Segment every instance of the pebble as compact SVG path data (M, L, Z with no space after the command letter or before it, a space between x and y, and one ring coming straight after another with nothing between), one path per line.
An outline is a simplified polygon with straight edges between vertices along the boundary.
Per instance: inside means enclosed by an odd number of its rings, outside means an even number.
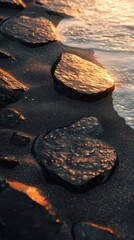
M31 141L31 137L22 132L15 132L12 136L11 140L11 144L13 144L17 146L25 146Z
M0 125L4 127L11 128L17 127L19 125L24 122L25 119L23 115L22 115L17 111L13 109L9 108L4 108L6 109L2 109L0 112Z
M3 167L11 169L12 168L16 167L19 163L19 161L14 157L16 156L0 156L0 166L4 166Z

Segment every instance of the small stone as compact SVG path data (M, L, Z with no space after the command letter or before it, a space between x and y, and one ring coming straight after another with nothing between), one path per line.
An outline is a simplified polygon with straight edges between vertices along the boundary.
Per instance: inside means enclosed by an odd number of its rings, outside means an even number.
M73 54L67 53L63 53L61 56L59 61L57 65L52 67L52 73L54 80L54 84L57 91L72 98L80 99L85 100L94 100L105 96L109 94L114 90L115 86L114 80L111 77L106 69L102 68L97 65L93 63L83 59L80 57Z
M76 4L69 0L63 1L65 0L57 0L59 1L55 0L51 1L52 0L35 0L36 3L41 4L45 8L47 12L52 13L56 13L62 16L73 17L77 17L80 12L78 6Z
M11 9L11 7L15 8L22 9L26 8L26 4L21 0L0 0L0 7L10 7Z
M0 156L0 166L2 166L10 169L16 167L19 163L17 159L16 160L15 156Z
M54 240L56 236L60 231L61 225L62 227L61 221L57 221L57 214L53 215L42 206L42 201L45 200L44 205L47 201L42 196L36 200L37 189L30 186L28 186L25 188L27 192L23 194L23 188L20 183L12 183L8 181L9 185L6 189L1 192L0 197L0 229L2 229L2 235L1 239L4 240L4 239L25 240ZM19 187L21 189L14 190ZM14 186L12 189L12 185Z
M16 59L6 52L0 50L0 58L6 58L4 59L8 58L6 59L11 58L15 60L16 60Z
M1 29L1 33L5 35L14 39L16 39L25 44L31 46L41 46L49 42L57 41L58 39L57 35L56 34L56 30L54 26L51 22L51 21L45 18L41 17L33 17L35 18L28 16L21 16L17 17L15 16L3 22L0 29Z
M18 146L24 146L28 144L30 142L31 138L31 137L26 135L25 133L21 132L15 132L12 137L11 139L11 143Z
M19 125L23 122L24 122L25 119L23 115L22 115L17 111L13 109L7 108L9 109L4 109L0 111L0 125L4 126L2 127L12 128L17 127Z
M44 170L44 173L48 175L53 181L70 189L71 190L81 191L95 187L98 184L105 182L109 177L114 170L118 162L116 153L114 149L106 143L102 141L96 139L90 138L90 127L86 127L85 119L84 119L71 126L58 129L52 131L46 135L41 135L38 137L36 139L33 146L33 152L35 157L38 161ZM82 123L84 126L84 130L82 133Z
M89 222L81 222L76 224L75 224L73 228L73 233L75 240L107 240L116 240L123 239L115 233L112 229L102 226Z
M0 106L4 106L12 102L19 100L23 95L24 91L28 90L28 87L21 83L11 75L2 69L0 67Z

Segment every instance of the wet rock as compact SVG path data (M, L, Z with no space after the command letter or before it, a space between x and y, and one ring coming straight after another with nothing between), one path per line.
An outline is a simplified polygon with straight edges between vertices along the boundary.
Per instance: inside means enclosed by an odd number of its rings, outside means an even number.
M26 135L25 133L21 132L15 132L12 137L11 139L11 143L18 146L24 146L28 144L31 140L31 137Z
M8 58L6 59L11 58L15 60L16 60L16 59L6 52L0 50L0 58L6 58L4 59Z
M115 150L110 146L104 142L96 139L90 138L90 127L85 130L82 133L82 121L80 121L79 124L77 123L72 126L54 130L46 135L41 135L38 137L36 139L33 146L33 153L35 157L38 161L44 170L45 175L55 183L57 183L71 190L81 191L95 187L98 184L105 182L109 177L114 170L118 162ZM89 136L88 134L88 130L89 128ZM85 127L85 123L83 120L84 125Z
M52 0L35 0L36 3L41 4L45 8L47 12L52 13L56 13L62 16L73 17L74 17L78 16L79 12L80 12L77 5L71 1L69 0L63 1L65 0L57 0L59 1L55 0L51 1Z
M106 69L102 68L97 65L93 63L83 59L80 57L73 54L67 53L65 53L61 55L59 62L52 67L52 74L54 79L54 83L56 90L69 97L84 100L94 100L105 96L109 94L113 91L115 86L114 81L111 77Z
M0 195L0 220L2 223L4 227L2 233L2 240L5 239L12 240L10 239L29 240L38 240L36 239L45 240L54 240L59 232L61 227L61 222L57 222L57 216L51 215L43 206L39 204L34 200L30 199L31 198L27 195L31 194L29 189L27 190L29 190L28 194L22 193L10 187L7 187Z
M40 46L45 44L49 42L56 41L58 40L58 37L57 37L55 28L51 21L45 18L41 17L33 17L35 18L28 16L21 16L19 17L13 17L4 22L3 23L1 26L1 33L7 36L8 37L18 40L23 43L30 46Z
M116 240L121 239L112 229L101 226L90 222L82 222L74 225L73 230L74 239L77 240L109 240Z
M23 95L24 91L28 90L28 87L25 85L21 83L11 75L2 69L0 69L0 106L4 106L12 102L19 100Z
M11 128L17 127L19 125L23 122L24 122L25 119L23 115L22 115L17 111L13 109L7 108L9 109L4 109L0 111L0 125L4 127Z
M4 166L3 167L11 169L12 168L16 167L19 163L19 161L14 157L16 156L0 156L0 166Z
M22 9L26 8L26 4L21 0L0 0L0 7L10 7L11 9L11 7L15 8Z

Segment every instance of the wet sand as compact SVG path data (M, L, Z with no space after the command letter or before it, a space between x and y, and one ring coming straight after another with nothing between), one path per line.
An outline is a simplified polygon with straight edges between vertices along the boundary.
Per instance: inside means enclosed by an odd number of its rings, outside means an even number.
M81 50L64 46L59 42L49 43L40 47L27 47L17 41L12 40L0 34L0 50L4 51L10 54L15 60L11 58L6 59L0 58L0 67L15 77L19 81L29 87L29 89L20 100L7 106L14 109L26 117L26 121L13 129L9 129L0 127L0 149L1 155L7 154L16 156L20 164L13 169L6 169L0 166L0 180L17 181L40 189L44 195L51 203L61 220L66 222L71 230L73 224L80 221L90 221L111 228L116 231L127 240L131 240L134 238L133 217L132 211L133 209L133 200L134 194L133 187L134 171L133 160L134 152L133 148L134 144L134 131L126 125L123 118L119 117L113 108L112 101L112 94L102 99L93 102L73 100L58 93L54 88L53 80L51 74L51 68L61 54L65 52L70 52L82 57L87 60L97 63L93 56L93 52L89 50ZM72 193L61 187L50 183L46 180L40 167L32 155L32 143L37 136L41 134L57 128L69 125L86 116L94 116L98 118L104 130L102 139L114 147L118 155L119 165L108 181L104 184L102 184L92 190L80 194ZM51 20L55 26L56 26L61 17L53 14L49 15L39 6L34 4L29 4L25 10L20 10L0 8L0 18L5 19L11 16L19 14L30 14L34 16L44 16ZM24 132L32 137L31 143L23 147L15 146L10 144L10 138L15 131Z

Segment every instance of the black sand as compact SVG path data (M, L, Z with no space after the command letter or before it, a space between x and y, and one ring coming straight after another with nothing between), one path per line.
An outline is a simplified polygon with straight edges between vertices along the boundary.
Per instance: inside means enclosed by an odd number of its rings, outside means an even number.
M5 51L14 58L0 58L0 67L4 70L13 75L20 82L27 85L29 89L21 100L7 106L20 112L27 120L12 130L0 127L0 155L14 155L20 163L15 169L6 169L0 165L0 180L8 180L21 182L33 186L38 187L44 194L53 206L60 218L68 224L70 229L74 223L81 221L90 221L111 228L119 233L126 240L134 240L133 214L134 206L133 202L134 196L133 184L134 180L134 168L133 160L134 152L133 148L134 144L134 131L126 125L124 119L118 116L118 114L114 111L112 101L112 95L93 102L85 102L71 99L56 92L51 74L51 68L61 54L65 52L74 53L90 61L96 62L93 56L93 52L89 50L81 50L64 46L59 42L49 43L41 47L27 47L0 34L0 50ZM119 166L108 181L104 184L100 185L92 190L81 194L72 193L61 187L47 182L43 175L42 170L32 155L31 151L32 143L36 136L56 128L62 127L73 123L85 116L96 116L104 128L104 133L102 139L113 146L117 152L119 160ZM55 15L48 15L40 6L30 3L24 11L20 10L0 8L0 19L5 19L11 16L19 14L30 14L36 16L44 16L51 20L55 26L61 18ZM31 143L25 146L21 147L10 144L11 135L17 131L24 132L32 137Z

